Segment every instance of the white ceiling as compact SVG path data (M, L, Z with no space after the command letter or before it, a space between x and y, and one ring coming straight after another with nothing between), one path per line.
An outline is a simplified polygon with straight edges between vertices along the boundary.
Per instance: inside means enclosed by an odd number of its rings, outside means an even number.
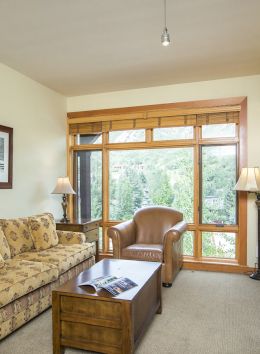
M0 0L0 61L39 82L67 96L145 87L256 74L260 74L260 0L167 0L167 25L172 40L171 47L161 47L160 38L163 27L163 0L9 0Z

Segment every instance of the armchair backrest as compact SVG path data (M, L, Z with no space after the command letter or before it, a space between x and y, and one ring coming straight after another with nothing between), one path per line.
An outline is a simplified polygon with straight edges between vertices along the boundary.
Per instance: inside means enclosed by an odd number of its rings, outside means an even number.
M136 225L136 243L151 244L162 244L164 234L173 226L177 223L183 220L183 214L169 207L156 206L154 207L148 207L140 209L135 213L133 219Z

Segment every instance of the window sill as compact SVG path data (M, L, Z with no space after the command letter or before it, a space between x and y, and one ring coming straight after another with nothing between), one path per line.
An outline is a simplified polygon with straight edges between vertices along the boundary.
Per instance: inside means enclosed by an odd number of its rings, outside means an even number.
M207 271L220 272L235 273L246 274L250 273L254 271L254 268L238 264L237 260L230 262L230 260L219 260L214 259L214 260L210 259L204 260L196 260L186 257L184 259L183 265L182 269L196 270Z

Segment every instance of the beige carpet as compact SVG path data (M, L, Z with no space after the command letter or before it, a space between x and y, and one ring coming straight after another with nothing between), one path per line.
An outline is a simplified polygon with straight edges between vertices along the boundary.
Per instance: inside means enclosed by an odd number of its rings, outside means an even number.
M173 287L169 289L163 289L163 315L156 315L136 351L136 354L260 354L260 281L251 280L248 276L217 273L203 272L181 271L174 283ZM51 333L51 309L46 312L0 342L0 354L52 354ZM65 354L79 354L88 352L78 350L66 349Z

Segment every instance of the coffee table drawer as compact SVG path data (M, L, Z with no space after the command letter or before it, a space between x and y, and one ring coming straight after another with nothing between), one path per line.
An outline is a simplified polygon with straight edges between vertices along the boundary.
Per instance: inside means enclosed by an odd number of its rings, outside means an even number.
M101 326L96 326L80 323L61 321L61 326L62 340L70 340L74 342L77 341L77 342L86 343L89 348L93 344L97 344L100 346L105 346L111 350L111 347L117 349L119 353L122 346L122 330L118 329Z
M122 311L121 308L121 304L116 302L99 300L93 301L93 299L82 298L78 298L66 296L61 296L61 313L63 318L65 314L67 315L71 314L82 317L86 317L90 319L101 320L107 320L112 323L117 327L120 325L122 319L121 316Z

